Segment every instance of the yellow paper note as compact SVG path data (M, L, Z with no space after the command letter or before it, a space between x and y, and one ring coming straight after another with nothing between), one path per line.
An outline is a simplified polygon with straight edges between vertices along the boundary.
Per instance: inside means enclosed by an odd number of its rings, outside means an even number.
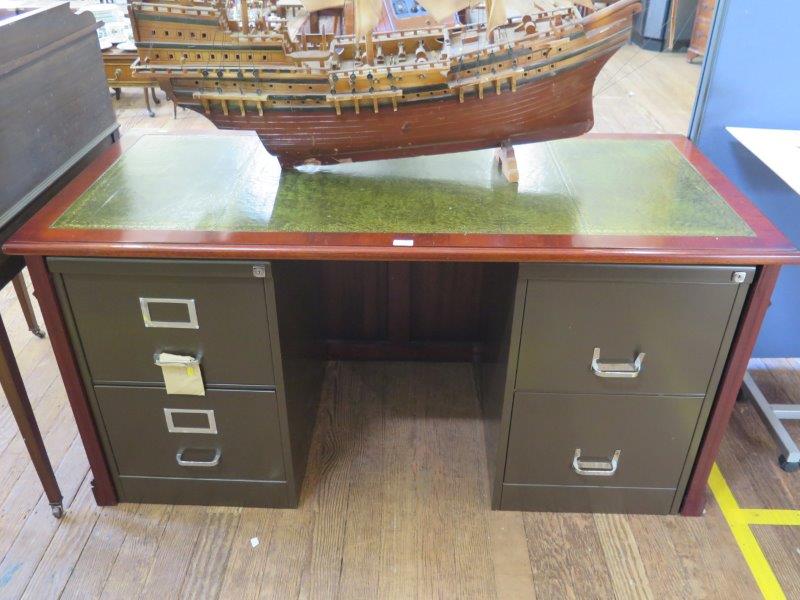
M167 394L205 396L204 384L198 360L194 357L167 353L160 353L156 358L156 363L161 369Z

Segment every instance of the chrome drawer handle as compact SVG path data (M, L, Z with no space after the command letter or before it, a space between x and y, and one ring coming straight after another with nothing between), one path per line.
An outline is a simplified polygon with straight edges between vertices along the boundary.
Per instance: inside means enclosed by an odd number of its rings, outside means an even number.
M182 367L189 368L198 367L201 361L201 357L193 357L189 356L180 358L183 360L165 360L161 358L161 354L169 354L167 353L156 353L154 356L154 365L160 367L168 366L169 367Z
M593 356L591 364L592 371L596 376L604 378L637 378L641 372L645 356L645 352L640 352L632 363L600 362L600 348L596 347L593 352Z
M190 329L199 329L196 308L194 299L154 298L139 297L139 301L144 323L146 328L167 328ZM156 321L152 320L150 312L150 304L181 304L186 306L188 317L188 321Z
M577 474L585 476L613 476L617 470L621 450L615 450L610 459L581 459L581 448L575 450L572 464L572 468Z
M215 451L214 455L209 461L198 461L186 460L182 458L186 449L179 451L176 456L177 464L183 467L196 467L209 468L218 466L221 458L221 451L218 447Z

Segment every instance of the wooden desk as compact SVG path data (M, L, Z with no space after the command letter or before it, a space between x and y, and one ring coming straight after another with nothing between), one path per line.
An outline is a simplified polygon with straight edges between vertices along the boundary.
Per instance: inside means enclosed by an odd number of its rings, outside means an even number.
M488 151L283 172L252 134L184 136L149 135L109 150L15 235L4 250L26 258L93 471L97 503L144 501L296 506L299 495L324 360L332 358L474 359L481 386L495 508L701 514L708 477L781 264L800 262L798 252L686 139L672 136L596 137L517 147L520 183L510 185L496 171ZM152 352L177 351L199 357L208 393L203 398L166 395L160 387ZM208 415L179 432L160 412L192 408ZM186 447L209 453L184 468ZM230 434L254 450L249 461L230 440ZM154 298L159 316L139 311ZM165 321L167 329L147 328L148 319Z

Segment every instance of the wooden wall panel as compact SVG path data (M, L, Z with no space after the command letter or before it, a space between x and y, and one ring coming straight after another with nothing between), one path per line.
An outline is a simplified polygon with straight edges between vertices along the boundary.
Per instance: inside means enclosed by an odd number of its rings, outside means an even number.
M387 334L387 263L379 262L331 262L321 262L321 273L320 292L325 300L322 305L324 311L323 326L326 339L376 341L385 339Z
M410 283L410 311L411 339L417 341L475 341L480 339L480 312L483 263L428 263L418 262L411 264Z
M374 359L383 357L397 359L463 360L470 355L472 343L481 340L481 290L485 265L477 263L353 262L321 262L319 289L326 300L323 304L324 338L330 341L331 358L353 358Z

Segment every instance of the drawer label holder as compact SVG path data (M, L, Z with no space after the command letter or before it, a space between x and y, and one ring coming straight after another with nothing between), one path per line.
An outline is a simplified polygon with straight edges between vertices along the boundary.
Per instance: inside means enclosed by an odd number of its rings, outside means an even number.
M191 329L199 329L196 307L194 299L159 298L145 297L140 297L139 300L141 312L145 327L150 328ZM150 310L150 304L160 304L183 305L186 307L188 320L184 321L167 321L153 320Z
M212 434L218 433L214 410L200 409L190 409L164 408L164 414L168 432L173 433ZM188 415L201 415L206 416L208 423L207 427L193 427L175 426L175 415Z

